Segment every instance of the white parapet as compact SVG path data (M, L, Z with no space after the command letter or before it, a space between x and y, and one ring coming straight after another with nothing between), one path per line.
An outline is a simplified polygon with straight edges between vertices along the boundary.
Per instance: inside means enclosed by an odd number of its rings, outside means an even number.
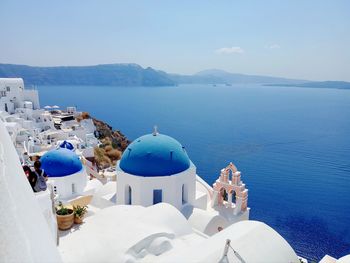
M0 211L1 215L0 222L0 231L1 235L0 244L0 258L2 262L61 262L61 260L48 226L37 201L23 171L17 154L2 121L0 119L0 198L1 202Z

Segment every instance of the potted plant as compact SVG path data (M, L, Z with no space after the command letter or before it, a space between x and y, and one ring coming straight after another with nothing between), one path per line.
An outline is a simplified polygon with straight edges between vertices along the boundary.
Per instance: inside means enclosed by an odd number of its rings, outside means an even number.
M87 212L87 206L83 206L77 205L78 206L73 206L74 218L74 223L79 224L81 224L83 221L84 216Z
M71 228L74 222L74 215L73 210L63 206L61 201L59 204L56 208L56 213L58 228L61 230L67 230Z

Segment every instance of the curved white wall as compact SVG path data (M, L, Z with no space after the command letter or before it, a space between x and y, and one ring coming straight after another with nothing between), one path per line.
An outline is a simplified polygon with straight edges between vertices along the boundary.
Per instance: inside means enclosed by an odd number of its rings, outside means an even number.
M183 262L185 258L185 262L231 262L278 263L298 263L300 262L295 252L285 239L269 226L261 222L255 221L241 221L230 226L202 242L195 244L191 244L171 257L172 262ZM237 253L236 255L230 248L228 251L227 257L223 257L223 252L227 238L231 240L231 246Z
M78 195L82 195L84 193L84 189L87 185L87 182L88 178L85 171L85 170L84 166L80 171L71 175L60 177L50 177L48 181L49 183L53 185L54 189L54 191L58 196L59 199L69 199Z
M188 221L194 229L198 230L203 233L209 236L211 236L219 232L219 227L223 229L224 229L230 225L228 221L222 216L212 212L196 208L193 208L191 215L188 217Z
M169 176L148 177L136 176L126 173L120 169L118 161L117 168L117 204L128 204L128 198L129 194L126 192L129 186L131 187L131 204L136 205L149 206L153 205L153 190L162 190L162 202L168 203L179 209L184 205L182 201L182 187L184 186L186 203L193 204L195 200L196 168L192 163L189 169L177 174Z

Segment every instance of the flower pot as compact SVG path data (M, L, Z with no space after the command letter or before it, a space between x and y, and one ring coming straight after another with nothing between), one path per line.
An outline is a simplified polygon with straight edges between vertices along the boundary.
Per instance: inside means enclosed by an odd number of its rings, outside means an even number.
M76 217L75 215L74 219L74 223L77 224L81 224L83 221L83 217Z
M71 213L67 215L60 215L56 214L58 227L61 230L67 230L71 228L74 222L74 215L73 210L70 209L70 211Z

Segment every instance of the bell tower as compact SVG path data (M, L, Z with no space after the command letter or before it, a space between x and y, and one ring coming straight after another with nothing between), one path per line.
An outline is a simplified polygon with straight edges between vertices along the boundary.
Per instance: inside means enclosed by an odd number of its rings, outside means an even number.
M238 215L239 213L243 213L248 210L248 189L245 188L245 184L241 180L241 173L237 169L235 165L231 162L227 167L222 169L219 177L213 185L213 196L211 204L213 208L219 206L224 207L228 209L232 209L234 215Z

